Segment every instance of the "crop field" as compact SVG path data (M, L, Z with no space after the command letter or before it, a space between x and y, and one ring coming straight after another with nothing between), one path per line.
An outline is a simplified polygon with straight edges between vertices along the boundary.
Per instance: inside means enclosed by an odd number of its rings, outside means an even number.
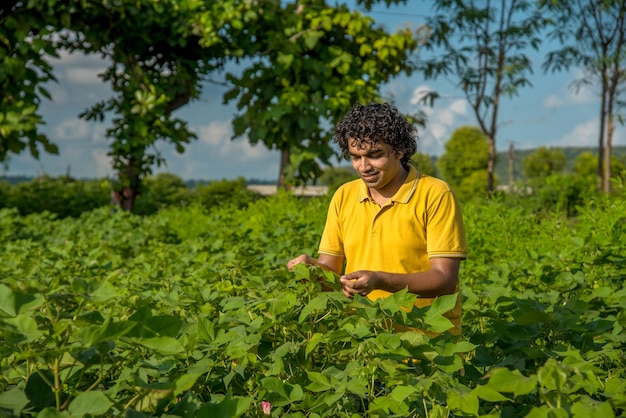
M460 273L463 305L463 335L439 334L450 325L442 314L454 304L456 295L441 297L431 307L408 312L397 307L410 305L411 295L402 291L385 300L348 299L339 292L321 292L317 277L333 282L334 276L303 265L291 272L284 266L289 259L303 252L314 254L326 215L327 197L303 199L283 193L258 200L245 209L225 207L209 211L196 206L164 209L155 215L143 217L102 208L75 218L56 219L47 213L22 216L8 209L0 210L0 416L7 417L299 417L617 417L626 415L626 201L622 198L588 201L575 219L558 214L530 213L495 200L463 205L469 251ZM394 323L417 327L427 332L396 331Z

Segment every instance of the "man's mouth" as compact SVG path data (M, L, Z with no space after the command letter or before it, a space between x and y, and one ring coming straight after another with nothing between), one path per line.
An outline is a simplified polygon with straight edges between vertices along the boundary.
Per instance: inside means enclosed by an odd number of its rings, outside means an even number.
M369 181L374 180L377 175L377 173L363 173L362 172L361 177L364 181Z

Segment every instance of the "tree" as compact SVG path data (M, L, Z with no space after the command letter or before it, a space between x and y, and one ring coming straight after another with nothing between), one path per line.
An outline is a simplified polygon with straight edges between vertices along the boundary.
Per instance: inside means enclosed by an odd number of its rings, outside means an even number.
M487 189L490 193L495 189L494 173L496 154L496 142L501 101L503 97L515 97L522 87L530 85L527 75L532 72L532 63L525 51L529 48L537 50L541 42L541 32L549 22L526 0L500 0L499 6L493 5L498 1L464 1L438 0L433 3L437 14L427 19L421 31L425 51L433 51L437 53L421 61L419 66L427 79L449 76L454 77L470 104L480 128L487 138L489 146L489 157L487 163ZM437 93L430 93L429 98L436 97Z
M282 186L289 182L305 182L322 174L318 161L327 165L336 153L328 146L332 124L357 102L378 101L380 84L403 72L410 73L412 68L407 56L417 47L409 29L391 35L375 25L374 20L355 11L351 11L344 5L328 6L324 0L317 0L304 3L297 2L284 4L278 0L268 1L263 3L268 8L254 28L250 28L250 34L256 41L256 48L251 56L252 62L241 75L229 74L228 79L234 86L224 97L226 103L236 100L239 112L233 120L234 138L247 135L252 144L261 143L269 149L279 150L281 154L278 184ZM275 30L276 22L282 22L281 30Z
M335 192L338 187L347 182L353 180L358 179L359 177L351 166L332 166L330 167L326 167L321 174L318 179L320 183L328 186L329 193Z
M523 171L525 176L529 179L533 179L545 177L562 172L565 167L567 160L567 158L563 150L559 148L550 148L542 146L524 158L523 163Z
M99 54L111 65L100 77L111 85L115 96L95 104L79 116L100 122L112 113L112 127L106 131L111 143L109 154L119 175L121 206L131 211L141 187L141 178L151 173L153 167L165 163L157 148L158 142L171 142L180 153L196 135L188 129L186 121L173 116L174 111L199 96L202 81L206 75L222 68L226 61L241 56L242 50L255 43L247 34L245 25L253 26L259 10L257 1L227 0L222 2L166 0L157 2L79 0L51 0L44 2L9 1L0 8L0 57L1 61L0 85L7 94L0 106L0 161L5 161L10 153L19 153L28 145L33 156L37 158L40 146L53 154L59 150L38 130L44 122L36 111L42 99L51 97L40 85L55 78L45 56L57 56L60 50Z
M622 117L618 114L617 109L624 104L618 99L624 90L626 78L622 65L626 54L626 0L578 0L574 1L544 1L542 5L555 16L554 30L550 33L550 37L559 41L563 47L548 54L543 66L545 70L559 71L568 69L574 66L585 69L585 75L573 84L578 89L584 85L599 85L599 94L601 98L598 140L598 156L596 173L598 188L606 192L610 191L612 141L616 120L622 121Z
M233 39L240 39L236 22L240 15L253 20L255 15L244 13L254 7L253 2L231 0L219 6L213 2L168 0L157 2L125 2L109 3L104 7L82 2L74 8L68 19L72 33L64 38L63 45L73 51L102 54L112 64L101 77L112 85L114 97L96 104L82 114L86 119L103 121L108 113L113 113L112 126L106 133L112 142L109 153L113 161L113 167L119 174L123 209L132 210L136 196L141 190L141 178L152 173L152 166L161 166L164 162L156 146L160 142L171 142L178 152L183 152L186 145L197 136L188 129L186 121L174 117L174 111L199 96L204 76L221 68L229 57L233 55ZM232 32L222 34L224 26L233 28Z
M411 159L412 164L421 172L432 176L437 177L438 174L436 166L432 157L426 154L421 153L417 152Z
M19 153L28 145L36 158L41 147L50 152L58 151L38 130L43 121L37 113L39 102L49 94L40 85L54 78L45 54L53 56L62 50L99 54L111 64L101 76L113 88L113 97L95 104L80 115L86 119L100 121L112 115L112 127L106 131L111 143L109 154L118 173L122 208L131 210L141 187L141 179L164 162L156 146L163 141L172 143L180 153L195 136L184 120L174 117L175 110L198 97L202 82L207 75L222 69L226 61L247 58L251 64L241 78L229 77L236 84L227 101L239 96L239 106L248 110L234 120L236 136L248 133L253 144L259 141L283 151L283 163L293 155L295 177L310 178L319 174L316 158L326 161L334 154L326 145L328 138L321 125L344 112L354 102L375 100L378 84L410 67L406 57L416 44L408 30L393 36L374 26L373 20L351 12L344 6L332 8L319 1L304 5L271 0L233 0L215 1L165 0L156 2L81 0L18 1L5 2L0 11L0 57L2 64L0 82L7 94L0 108L0 161L5 161L9 153Z
M0 162L6 162L10 155L21 153L27 146L32 156L37 158L41 148L52 154L58 153L58 148L47 139L37 128L45 122L38 111L42 98L50 98L50 94L42 85L47 82L55 80L51 67L45 59L45 55L57 57L56 48L47 38L54 32L54 28L59 25L60 16L46 12L44 5L38 10L25 12L23 2L7 0L0 7L0 89L2 96L0 103Z
M475 171L485 169L489 156L489 147L487 139L483 131L479 128L475 126L463 126L456 129L446 143L444 152L437 162L437 166L441 172L443 178L453 186L460 184L463 179Z
M596 172L598 157L590 152L583 152L576 157L574 161L573 170L577 176L584 177L595 176ZM626 161L621 160L613 155L611 157L611 168L612 178L616 178L624 175L623 171L626 170Z

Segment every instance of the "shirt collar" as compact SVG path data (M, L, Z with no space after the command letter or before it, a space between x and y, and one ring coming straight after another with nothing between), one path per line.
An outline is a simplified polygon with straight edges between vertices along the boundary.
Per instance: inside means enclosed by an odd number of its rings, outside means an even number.
M407 203L415 192L419 178L419 173L413 166L409 166L409 172L400 189L389 199L393 202L402 203ZM361 181L359 188L359 196L358 194L359 203L361 203L365 200L371 200L369 190L365 182Z

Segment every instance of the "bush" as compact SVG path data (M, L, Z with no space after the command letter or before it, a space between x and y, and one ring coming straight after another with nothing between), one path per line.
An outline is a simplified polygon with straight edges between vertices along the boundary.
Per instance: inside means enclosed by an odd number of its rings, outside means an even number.
M9 187L3 186L0 193L6 196L3 207L16 208L21 215L25 215L47 211L56 215L60 218L71 217L77 217L82 213L109 204L109 185L99 180L83 180L77 181L66 177L56 178L41 177Z
M174 174L168 173L160 173L155 176L146 178L143 180L140 192L135 202L133 212L140 215L148 215L153 214L165 207L172 206L183 206L189 203L190 196L190 192L181 178Z
M221 205L231 205L237 208L241 208L258 199L259 195L247 189L245 178L239 178L235 180L225 180L216 181L206 185L201 185L194 188L191 192L190 201L208 208Z

